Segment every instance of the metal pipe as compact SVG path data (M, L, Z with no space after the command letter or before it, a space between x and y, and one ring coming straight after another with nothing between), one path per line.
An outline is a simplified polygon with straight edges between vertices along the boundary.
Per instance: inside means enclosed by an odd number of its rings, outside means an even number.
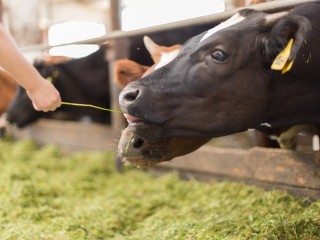
M194 26L204 24L213 23L218 23L228 18L244 7L240 7L242 8L238 8L224 12L206 16L186 20L165 24L136 30L128 31L113 31L101 37L79 41L72 42L64 44L56 45L52 46L48 45L35 45L21 48L21 52L36 51L40 51L52 48L53 47L65 46L73 44L97 44L101 45L107 43L107 41L112 40L124 38L129 38L134 36L145 35L152 33L182 28L188 26ZM273 12L286 10L291 8L299 4L309 2L320 2L320 0L283 0L281 1L269 2L253 5L246 8L250 8L266 12Z

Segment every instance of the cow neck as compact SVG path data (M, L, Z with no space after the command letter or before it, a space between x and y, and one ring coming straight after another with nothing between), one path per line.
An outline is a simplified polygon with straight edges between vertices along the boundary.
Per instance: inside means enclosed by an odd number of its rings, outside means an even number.
M320 82L315 80L294 78L293 74L282 75L278 74L272 81L271 92L267 111L265 121L269 125L273 127L286 127L291 125L311 123L320 123L320 107L317 106L320 99Z

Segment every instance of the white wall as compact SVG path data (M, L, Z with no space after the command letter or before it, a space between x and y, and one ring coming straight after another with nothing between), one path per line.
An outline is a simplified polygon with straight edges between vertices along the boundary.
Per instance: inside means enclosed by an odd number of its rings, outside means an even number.
M22 46L39 43L41 40L41 35L38 29L38 10L39 0L3 0L4 10L4 17L5 25L7 26L19 45Z

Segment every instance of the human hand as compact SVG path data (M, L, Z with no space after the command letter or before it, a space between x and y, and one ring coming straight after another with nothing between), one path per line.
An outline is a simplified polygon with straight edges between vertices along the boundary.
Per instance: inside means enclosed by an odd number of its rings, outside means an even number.
M38 111L45 111L43 112L53 111L57 109L57 108L61 106L61 98L59 93L54 86L48 81L43 79L41 82L31 89L27 89L27 93L33 104L33 107Z

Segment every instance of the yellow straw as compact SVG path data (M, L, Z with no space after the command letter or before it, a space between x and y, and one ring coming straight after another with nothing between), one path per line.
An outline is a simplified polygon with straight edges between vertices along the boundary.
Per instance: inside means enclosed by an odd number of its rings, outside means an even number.
M95 108L101 110L113 112L122 113L120 110L109 109L100 107L90 104L83 104L77 103L65 102L61 102L61 104L68 105L77 106L84 107L88 107Z

